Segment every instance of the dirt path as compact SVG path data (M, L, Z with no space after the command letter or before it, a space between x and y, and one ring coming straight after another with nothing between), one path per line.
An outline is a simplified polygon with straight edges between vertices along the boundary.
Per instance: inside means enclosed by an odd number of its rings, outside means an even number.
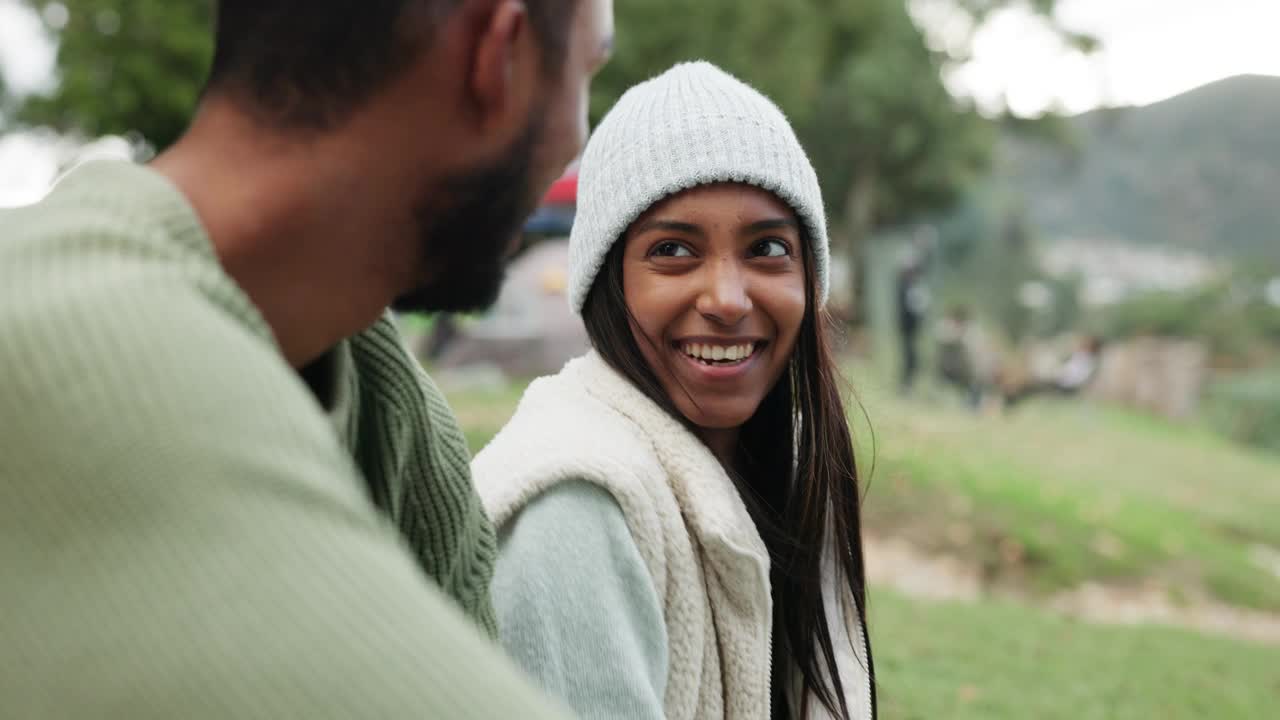
M1175 605L1162 589L1115 587L1093 583L1037 601L1003 592L995 593L984 587L978 570L956 557L928 555L919 551L906 541L890 537L868 537L863 540L869 582L910 596L933 600L976 601L988 595L1025 602L1068 616L1097 623L1123 625L1162 624L1271 644L1280 644L1280 615L1238 608L1218 603L1199 601Z

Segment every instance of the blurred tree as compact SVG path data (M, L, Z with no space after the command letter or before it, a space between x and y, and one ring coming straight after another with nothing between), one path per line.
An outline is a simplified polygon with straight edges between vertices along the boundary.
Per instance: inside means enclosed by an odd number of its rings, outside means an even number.
M3 120L11 111L11 106L15 102L8 88L8 85L3 73L0 73L0 131L3 131Z
M941 82L942 57L928 48L920 32L899 2L886 0L875 17L874 31L856 44L858 52L838 52L856 42L859 16L850 16L843 37L836 39L827 60L826 78L811 120L800 127L824 182L829 207L843 238L852 286L848 291L855 321L861 317L864 259L868 240L876 227L899 222L924 211L951 204L985 167L994 136L989 124L970 106L954 99Z
M997 251L987 262L988 285L993 291L998 321L1008 337L1016 343L1025 339L1032 328L1034 305L1025 294L1029 284L1038 279L1039 272L1035 264L1033 232L1024 206L1015 205L1007 211L996 247Z
M57 87L51 95L31 97L20 103L15 117L19 123L50 126L65 131L74 130L90 135L138 133L156 148L164 148L181 134L188 122L204 80L212 50L211 28L212 0L18 0L39 12L58 39L57 61Z
M1075 327L1081 320L1080 277L1057 278L1047 275L1041 267L1036 252L1039 236L1029 217L1027 205L1022 195L988 179L973 184L952 207L933 216L939 233L940 294L971 305L991 320L1004 339L1016 344L1030 336L1048 337Z

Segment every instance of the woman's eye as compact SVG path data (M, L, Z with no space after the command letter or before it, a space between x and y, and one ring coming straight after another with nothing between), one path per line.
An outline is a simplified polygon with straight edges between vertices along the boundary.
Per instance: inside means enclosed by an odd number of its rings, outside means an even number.
M671 241L661 243L654 247L650 254L651 256L672 257L688 257L693 254L681 244Z
M762 240L754 245L752 250L755 257L785 257L790 255L790 247L783 240L775 238Z

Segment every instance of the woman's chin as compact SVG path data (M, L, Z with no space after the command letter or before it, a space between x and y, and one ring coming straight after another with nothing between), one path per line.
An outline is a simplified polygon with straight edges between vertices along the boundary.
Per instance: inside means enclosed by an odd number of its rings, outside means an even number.
M687 419L695 426L707 430L726 431L740 428L754 415L759 403L736 403L728 404L722 399L716 399L709 402L698 399L699 408L682 409Z

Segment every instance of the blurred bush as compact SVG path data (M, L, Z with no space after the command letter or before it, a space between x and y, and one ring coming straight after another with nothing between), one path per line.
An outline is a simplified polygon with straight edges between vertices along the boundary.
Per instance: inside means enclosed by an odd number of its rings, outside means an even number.
M1280 453L1280 367L1266 369L1228 375L1211 383L1207 389L1203 404L1205 421L1217 431L1238 441Z
M1267 303L1257 283L1247 278L1233 277L1229 280L1187 292L1150 292L1141 294L1111 306L1093 310L1090 315L1091 328L1107 339L1118 339L1145 335L1203 340L1208 345L1215 365L1227 369L1240 369L1259 366L1280 351L1280 309Z

